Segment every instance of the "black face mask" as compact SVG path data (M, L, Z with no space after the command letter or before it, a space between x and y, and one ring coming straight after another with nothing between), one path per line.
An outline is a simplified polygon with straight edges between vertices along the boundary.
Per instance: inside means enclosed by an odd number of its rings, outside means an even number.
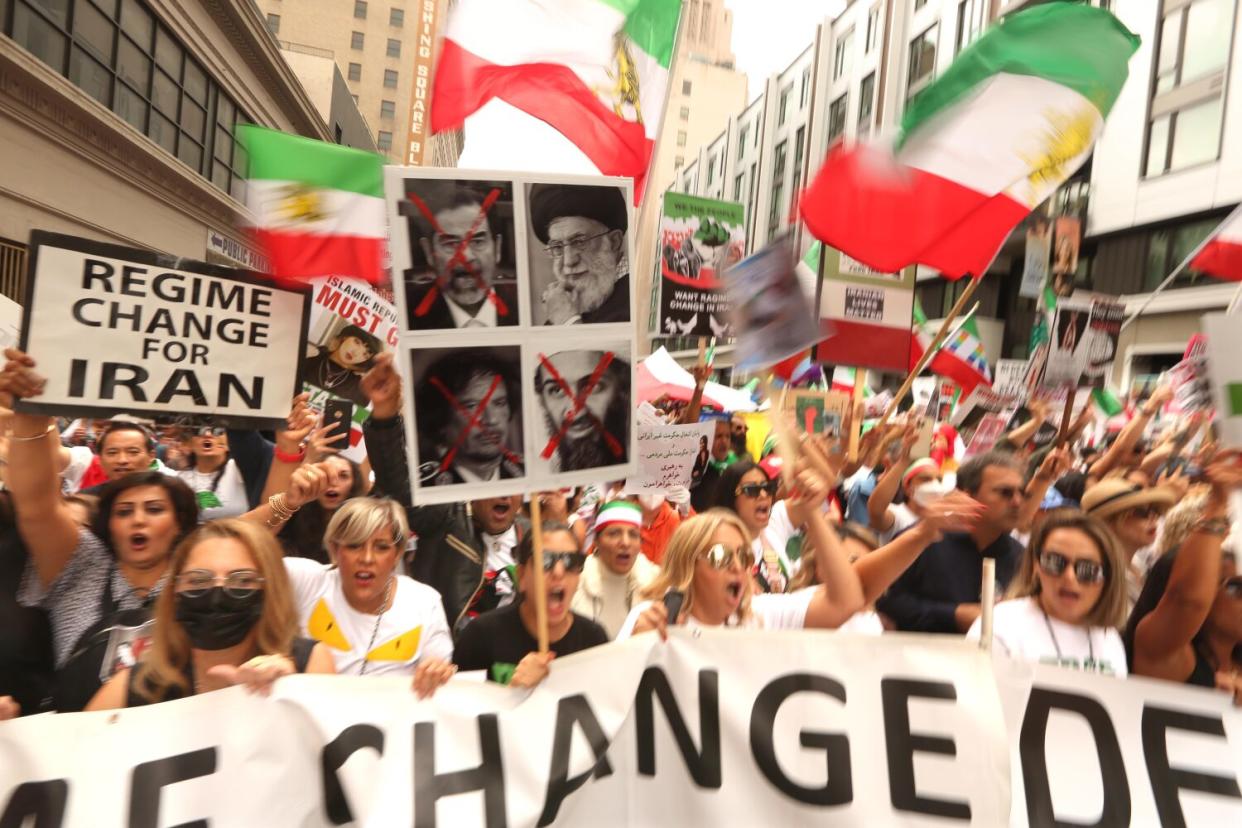
M196 649L211 651L225 649L239 644L254 627L262 613L264 602L264 591L260 589L250 591L242 597L235 597L228 594L224 587L215 586L194 597L180 592L175 597L175 618L186 631L192 645Z

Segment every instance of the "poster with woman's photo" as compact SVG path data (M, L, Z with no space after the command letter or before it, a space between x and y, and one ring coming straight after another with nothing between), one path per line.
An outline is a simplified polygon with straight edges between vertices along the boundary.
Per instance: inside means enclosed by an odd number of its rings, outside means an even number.
M1124 318L1124 307L1114 302L1084 297L1059 300L1054 315L1042 381L1043 387L1052 388L1086 385L1093 387L1103 387L1116 355L1122 322Z
M398 340L398 321L395 307L372 286L359 280L335 277L312 280L312 302L306 352L301 378L301 388L311 394L310 407L323 413L330 400L343 401L351 407L351 427L348 446L338 445L346 458L359 463L366 459L362 427L369 415L369 402L361 387L361 380L379 355L394 348Z

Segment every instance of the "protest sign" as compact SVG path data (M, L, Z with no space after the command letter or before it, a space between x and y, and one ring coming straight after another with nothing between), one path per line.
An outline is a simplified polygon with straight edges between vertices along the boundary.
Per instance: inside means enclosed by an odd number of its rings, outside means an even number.
M1011 420L1019 407L1020 403L1019 397L1000 394L991 388L980 385L975 388L969 396L965 398L952 415L951 423L956 428L964 442L969 445L975 430L980 427L986 415L997 415L1007 423Z
M733 333L727 298L721 278L723 273L743 258L745 249L745 208L742 204L712 200L678 193L664 193L659 233L659 323L652 336L713 336L719 338L733 337Z
M838 391L825 392L806 390L791 390L783 396L783 410L788 414L792 415L799 429L807 434L826 434L830 436L839 435L845 418L851 403L851 395Z
M615 178L560 176L390 166L385 172L398 326L397 362L406 380L405 421L413 498L421 504L525 493L630 477L636 472L632 407L636 348L633 285L628 273L633 254L631 181Z
M1019 290L1019 296L1035 299L1039 297L1047 280L1049 269L1049 260L1051 245L1051 225L1045 216L1033 213L1030 227L1026 230L1024 268Z
M1124 306L1107 300L1082 297L1060 300L1056 307L1041 385L1051 388L1084 385L1092 387L1103 387L1116 354L1124 312Z
M1239 316L1220 313L1203 315L1201 322L1206 339L1207 368L1216 415L1215 420L1220 442L1227 446L1242 446L1242 359L1238 359L1242 351L1242 326L1238 325Z
M1053 290L1057 297L1067 298L1073 294L1081 240L1081 220L1072 216L1058 216L1055 221L1055 252L1051 269L1053 276Z
M912 408L919 411L930 412L928 416L934 415L935 398L937 394L938 378L931 376L921 376L915 378L911 386L912 402Z
M653 424L638 424L636 448L638 470L636 475L626 480L624 493L631 494L663 493L674 487L690 488L692 481L697 479L707 467L710 457L710 448L714 433L714 422L705 422L685 425Z
M235 270L68 236L37 231L32 233L21 347L35 359L48 385L40 397L17 402L18 411L103 417L122 412L151 416L166 414L210 418L217 423L252 428L283 428L297 385L308 323L309 287L282 288Z
M361 429L370 415L368 399L361 389L361 378L373 366L375 357L397 346L399 329L396 308L365 281L338 277L326 277L310 281L313 296L305 360L302 371L302 389L311 394L310 406L321 413L329 400L342 400L351 404L353 413L348 446L337 444L343 456L360 464L367 457Z
M967 445L965 455L967 459L981 453L991 450L1005 433L1009 418L1004 414L985 414L979 421Z
M1173 683L1111 677L990 657L968 642L950 637L674 628L667 643L650 634L556 659L548 678L531 692L456 677L429 701L415 700L406 677L291 676L277 682L269 699L235 688L127 710L26 717L0 726L0 822L69 828L170 824L294 826L484 825L488 826L807 825L1053 825L1238 825L1242 816L1237 780L1242 772L1242 714L1223 693Z
M22 307L7 296L0 295L0 348L16 347L20 340L22 321Z
M819 327L809 309L809 299L803 292L795 273L791 238L786 234L774 240L761 250L726 271L724 278L734 323L735 343L735 371L752 371L772 365L809 347L819 340Z
M914 307L915 267L911 266L899 273L887 274L872 269L825 245L822 256L823 277L816 303L822 326L833 328L835 332L817 345L813 356L817 361L906 374L909 369Z
M1028 377L1030 365L1027 360L1005 359L997 360L994 373L993 389L998 393L1008 395L1020 395L1026 392L1028 388Z

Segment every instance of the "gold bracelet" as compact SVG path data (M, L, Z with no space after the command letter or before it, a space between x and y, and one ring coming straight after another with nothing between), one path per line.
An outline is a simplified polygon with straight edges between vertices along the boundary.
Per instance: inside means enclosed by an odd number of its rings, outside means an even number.
M33 436L24 436L10 435L9 438L10 441L20 442L33 441L41 439L52 433L56 428L55 423L50 423L45 431Z

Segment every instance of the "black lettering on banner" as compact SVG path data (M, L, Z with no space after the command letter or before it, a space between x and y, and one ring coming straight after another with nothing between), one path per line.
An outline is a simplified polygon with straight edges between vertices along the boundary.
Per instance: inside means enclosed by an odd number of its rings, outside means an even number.
M256 410L262 407L264 380L262 376L255 377L249 392L236 375L224 373L220 377L218 404L221 408L226 407L231 403L231 392L235 391L248 408Z
M1161 825L1174 827L1186 825L1179 798L1179 790L1190 790L1232 798L1242 798L1236 778L1170 767L1167 742L1167 731L1171 729L1182 730L1226 739L1222 718L1215 716L1206 716L1145 705L1141 725L1142 742L1148 775Z
M147 396L141 385L149 378L148 372L140 366L121 363L105 362L101 364L101 373L99 389L99 396L104 399L115 399L118 386L125 386L129 391L131 400L137 402L147 402ZM73 359L71 367L71 388L82 388L87 360ZM128 372L129 376L125 376L120 372Z
M609 743L586 697L578 694L559 700L554 731L550 773L544 808L538 823L540 827L549 825L555 820L561 804L569 795L586 783L589 778L601 779L613 773L607 758ZM568 777L571 751L575 726L579 727L589 744L596 761L590 769L572 778Z
M720 721L719 714L719 676L717 670L703 670L699 672L698 690L700 717L699 725L701 748L697 751L666 674L659 667L648 667L642 676L636 694L634 711L637 739L637 765L639 774L649 776L656 775L653 697L658 697L690 776L699 788L720 789L722 781Z
M356 751L369 747L382 756L384 752L384 734L379 728L369 724L356 724L348 727L324 747L321 756L321 775L325 810L332 825L342 825L352 822L354 818L337 772Z
M1102 777L1103 806L1100 818L1093 824L1097 826L1130 825L1132 806L1123 758L1115 730L1106 709L1096 699L1033 685L1027 704L1019 737L1019 748L1027 807L1028 820L1031 825L1078 826L1086 823L1067 823L1056 818L1047 768L1046 735L1050 713L1054 709L1075 713L1083 718L1090 727ZM1074 751L1082 750L1086 746L1074 745Z
M764 687L755 699L750 719L750 746L757 765L768 781L784 794L800 802L821 806L846 805L853 800L851 766L848 737L842 734L832 734L802 730L799 743L805 748L824 750L827 779L822 787L806 787L790 779L781 768L776 756L773 733L775 719L783 703L796 693L813 692L829 696L844 704L846 700L845 688L839 682L826 676L804 673L796 673L776 678Z
M504 767L500 744L497 714L484 714L477 717L480 739L481 764L476 767L437 774L435 753L436 727L435 722L418 722L414 729L414 825L418 828L431 828L436 825L436 803L441 798L474 791L482 791L484 800L484 825L488 828L504 828L506 824Z
M93 305L104 305L104 300L96 298L83 298L74 303L72 307L72 314L74 319L81 324L90 327L101 327L102 323L98 321L93 321L89 320L83 316L82 312L85 307Z
M174 369L156 399L155 403L164 404L170 402L175 396L187 396L194 405L205 406L207 402L201 386L195 373L188 369ZM221 388L223 389L224 379L225 375L221 375Z
M160 799L162 789L177 783L214 774L217 767L217 749L211 747L137 764L132 771L130 798L130 809L127 823L130 828L155 828L159 826ZM181 824L176 828L208 828L209 820L205 818Z
M112 264L107 262L89 258L84 258L83 263L83 271L82 288L87 291L92 289L92 282L97 281L104 283L102 289L110 293L112 292L111 279L114 274L114 268Z
M0 817L0 828L58 828L63 824L69 788L67 780L60 779L35 782L27 782L15 787Z
M934 753L952 757L956 755L956 744L951 738L911 732L908 702L913 697L956 701L955 687L950 683L898 678L881 679L881 691L891 804L898 810L968 821L972 818L969 802L921 796L917 791L914 769L914 753L919 752Z

